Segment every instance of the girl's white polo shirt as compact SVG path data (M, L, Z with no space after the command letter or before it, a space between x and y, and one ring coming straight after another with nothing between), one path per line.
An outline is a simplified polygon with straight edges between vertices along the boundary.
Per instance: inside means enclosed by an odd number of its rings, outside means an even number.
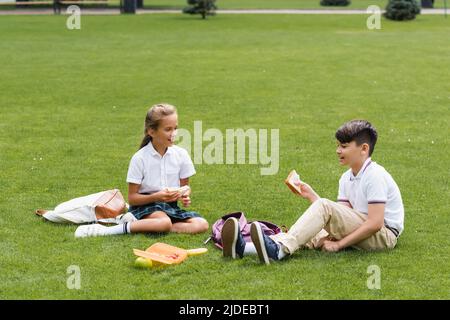
M169 187L180 187L180 179L188 178L196 173L193 163L187 151L181 147L175 146L169 147L163 157L155 150L151 142L135 153L131 159L127 175L127 183L140 184L139 193L154 193Z
M363 165L361 169L355 177L350 169L345 172L339 180L339 186L338 201L349 202L355 210L364 214L368 214L368 205L376 203L385 203L385 208L384 217L385 225L396 229L400 234L404 228L404 209L400 191L396 183L390 174L380 165L368 158Z

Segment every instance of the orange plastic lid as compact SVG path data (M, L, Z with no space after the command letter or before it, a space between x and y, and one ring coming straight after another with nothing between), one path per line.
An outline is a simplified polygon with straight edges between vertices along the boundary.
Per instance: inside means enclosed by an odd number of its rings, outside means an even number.
M179 264L187 258L187 251L183 249L177 247L162 243L155 243L144 251L133 249L134 254L138 256L142 257L166 264Z

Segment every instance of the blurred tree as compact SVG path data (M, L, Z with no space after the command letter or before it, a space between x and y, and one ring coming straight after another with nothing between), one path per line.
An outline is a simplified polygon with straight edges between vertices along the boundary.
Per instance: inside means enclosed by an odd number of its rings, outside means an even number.
M215 4L216 0L187 0L189 6L183 9L183 13L192 14L201 14L203 19L205 19L207 15L215 15L215 9L216 11L217 7Z

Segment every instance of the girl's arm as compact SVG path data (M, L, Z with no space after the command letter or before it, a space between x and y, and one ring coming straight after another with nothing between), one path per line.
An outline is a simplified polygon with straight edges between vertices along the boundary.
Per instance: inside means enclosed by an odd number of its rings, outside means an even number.
M180 179L180 187L182 187L186 185L189 185L189 178L184 178L186 179ZM190 190L189 193L190 195Z
M128 201L130 205L137 206L144 205L149 203L158 202L172 202L178 200L178 192L170 192L166 190L162 190L158 192L148 195L144 194L140 194L139 191L140 185L138 184L128 183Z

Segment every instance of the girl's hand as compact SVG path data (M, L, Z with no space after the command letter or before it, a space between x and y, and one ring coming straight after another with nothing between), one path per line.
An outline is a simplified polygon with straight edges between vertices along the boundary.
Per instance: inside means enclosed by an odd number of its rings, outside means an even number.
M185 195L181 197L182 203L184 207L189 207L191 203L191 200L189 195Z
M179 195L177 191L169 191L166 189L164 189L154 194L156 195L157 201L162 202L174 202L178 200L179 199Z
M309 200L311 203L315 201L320 198L318 194L313 190L311 186L306 183L302 182L295 182L295 185L300 187L301 193L301 195L300 196L304 198Z

